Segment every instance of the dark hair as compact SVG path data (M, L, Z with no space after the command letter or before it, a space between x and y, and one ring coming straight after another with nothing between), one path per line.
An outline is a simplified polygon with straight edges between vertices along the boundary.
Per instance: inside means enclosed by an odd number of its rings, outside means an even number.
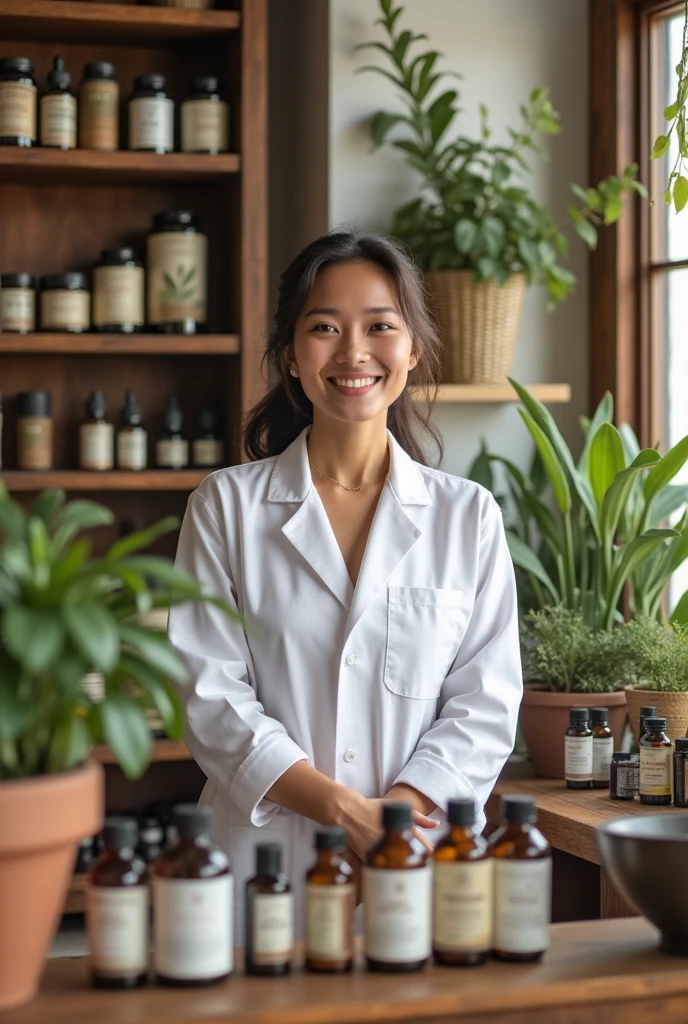
M302 387L300 380L291 376L285 357L292 347L296 322L321 270L333 264L365 260L378 266L387 273L394 283L402 317L411 335L418 363L410 373L407 386L388 411L388 428L401 446L415 461L425 464L426 459L418 437L419 431L430 437L436 445L440 460L443 450L441 436L430 420L441 372L441 342L436 325L426 305L422 275L400 243L384 235L358 230L338 230L314 240L299 253L281 277L272 330L263 360L278 382L249 413L244 434L244 448L251 461L282 453L313 420L313 408ZM426 406L415 406L412 396L420 392Z

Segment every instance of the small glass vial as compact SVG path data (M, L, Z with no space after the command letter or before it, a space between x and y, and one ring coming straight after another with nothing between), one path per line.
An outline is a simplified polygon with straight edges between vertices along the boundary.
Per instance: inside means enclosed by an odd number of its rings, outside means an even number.
M53 422L51 414L51 393L46 391L20 392L17 398L17 464L19 469L40 471L53 469Z
M0 332L8 333L27 334L35 331L36 303L36 281L34 276L27 273L5 274L0 275Z
M641 706L639 714L639 723L638 742L643 737L646 731L645 723L647 718L656 718L659 714L658 708L655 706Z
M198 437L194 440L192 450L194 467L212 468L222 466L224 457L223 444L221 437L221 429L220 416L216 404L211 399L205 398L200 409L198 419Z
M137 851L139 855L146 864L151 864L155 863L163 851L165 845L163 824L157 816L147 815L140 821L140 831Z
M155 214L152 231L147 240L147 322L152 329L160 333L193 334L204 330L207 318L207 237L201 230L199 216L193 212L181 210Z
M100 261L93 271L93 325L96 330L108 333L132 333L142 330L145 322L145 272L133 249L127 247L102 250Z
M229 151L229 108L227 103L220 98L217 78L213 76L197 77L191 84L189 96L181 105L181 148L182 152L217 154Z
M688 807L688 738L684 737L680 737L675 740L674 769L674 806L683 808Z
M141 412L135 392L128 389L125 398L125 402L122 412L122 425L117 433L117 466L119 470L134 471L141 471L147 468L147 432L141 424Z
M99 988L131 988L145 984L147 980L149 943L148 939L149 899L146 865L136 853L137 829L135 820L131 818L108 818L105 823L103 837L105 849L89 871L86 890L86 910L88 943L90 955L90 974L93 985Z
M407 973L422 968L429 959L432 949L432 869L429 853L413 832L412 806L403 802L390 802L383 805L382 817L383 837L368 851L363 871L365 956L370 970Z
M134 83L134 91L129 103L129 150L166 153L174 151L174 102L166 94L166 78L160 74L149 74L136 77Z
M623 752L613 752L610 768L610 798L614 800L634 800L638 793L639 785L639 755Z
M106 61L95 61L85 65L79 92L78 122L79 130L79 148L103 151L116 151L119 147L119 87L115 77L115 65Z
M449 831L436 845L434 857L433 900L433 950L435 963L448 966L469 966L485 963L492 946L493 888L493 863L489 856L487 842L475 830L476 809L473 799L450 800L446 811Z
M572 789L588 789L593 787L593 735L589 725L590 712L585 708L572 708L569 712L569 726L565 735L565 773L566 787Z
M89 397L86 404L87 419L80 427L79 436L79 464L81 469L87 471L107 471L112 470L114 462L114 432L113 425L105 419L107 403L103 392L98 390L93 392Z
M170 396L167 401L164 414L163 432L156 444L156 463L158 467L168 469L182 469L188 466L188 441L182 436L183 418L183 413L175 396Z
M174 808L174 821L179 838L157 861L153 872L155 956L155 968L158 981L163 984L180 987L193 987L211 985L229 976L233 966L232 922L233 910L233 881L227 856L209 840L212 812L209 806L179 805Z
M41 146L66 150L76 149L77 137L77 102L71 91L71 75L65 71L63 57L55 56L53 64L53 68L47 77L47 89L40 101L40 134Z
M256 875L246 883L245 934L245 966L247 975L280 976L290 972L294 941L294 916L293 895L287 878L282 869L282 847L276 843L265 843L256 845Z
M0 144L27 148L36 145L37 135L37 94L33 61L25 57L9 57L0 59Z
M639 790L640 800L643 804L658 805L671 805L673 776L672 765L672 744L665 732L667 719L658 717L650 717L645 720L646 732L640 740L640 777Z
M63 274L48 275L41 278L41 327L43 331L74 333L80 333L90 330L90 311L91 299L87 274L73 272Z
M610 783L610 767L614 742L612 732L608 722L608 709L603 707L595 707L590 710L592 733L592 741L593 759L592 774L593 788L608 788Z
M539 960L549 945L549 927L551 916L551 880L552 870L551 849L543 835L534 825L537 820L535 801L531 797L515 795L502 797L501 808L503 824L491 837L488 844L494 863L494 930L492 955L499 960L529 962Z
M307 971L322 973L344 973L352 970L354 950L354 916L356 901L356 888L353 869L347 857L348 845L346 831L338 826L317 830L315 837L316 863L307 873L305 894L306 908L305 965Z

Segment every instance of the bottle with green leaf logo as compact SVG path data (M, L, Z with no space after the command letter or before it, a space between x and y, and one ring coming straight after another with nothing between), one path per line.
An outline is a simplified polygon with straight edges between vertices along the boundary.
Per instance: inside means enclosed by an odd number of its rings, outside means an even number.
M201 232L200 217L191 211L169 211L154 215L152 232L148 237L147 318L150 329L166 333L192 334L205 329L207 318L207 236Z

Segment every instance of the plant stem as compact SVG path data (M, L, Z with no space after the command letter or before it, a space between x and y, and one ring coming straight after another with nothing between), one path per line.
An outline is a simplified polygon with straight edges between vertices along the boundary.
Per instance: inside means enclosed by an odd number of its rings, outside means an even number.
M564 515L565 557L566 595L568 607L575 610L575 563L573 539L570 511Z

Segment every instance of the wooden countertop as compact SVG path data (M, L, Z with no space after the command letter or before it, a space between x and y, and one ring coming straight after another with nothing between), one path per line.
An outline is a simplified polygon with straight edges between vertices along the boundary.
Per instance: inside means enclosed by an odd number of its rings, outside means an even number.
M285 978L251 978L238 973L221 985L205 989L167 989L153 986L132 992L116 993L97 991L87 986L85 959L50 961L38 999L24 1007L2 1015L2 1024L221 1024L377 1024L384 1022L451 1024L574 1024L584 1019L587 1024L633 1024L656 1019L665 1024L685 1023L688 1003L688 960L661 954L655 929L640 919L564 923L552 927L552 946L541 964L519 965L490 962L478 968L459 969L432 967L408 976L372 974L359 969L349 976L317 976L296 972Z

